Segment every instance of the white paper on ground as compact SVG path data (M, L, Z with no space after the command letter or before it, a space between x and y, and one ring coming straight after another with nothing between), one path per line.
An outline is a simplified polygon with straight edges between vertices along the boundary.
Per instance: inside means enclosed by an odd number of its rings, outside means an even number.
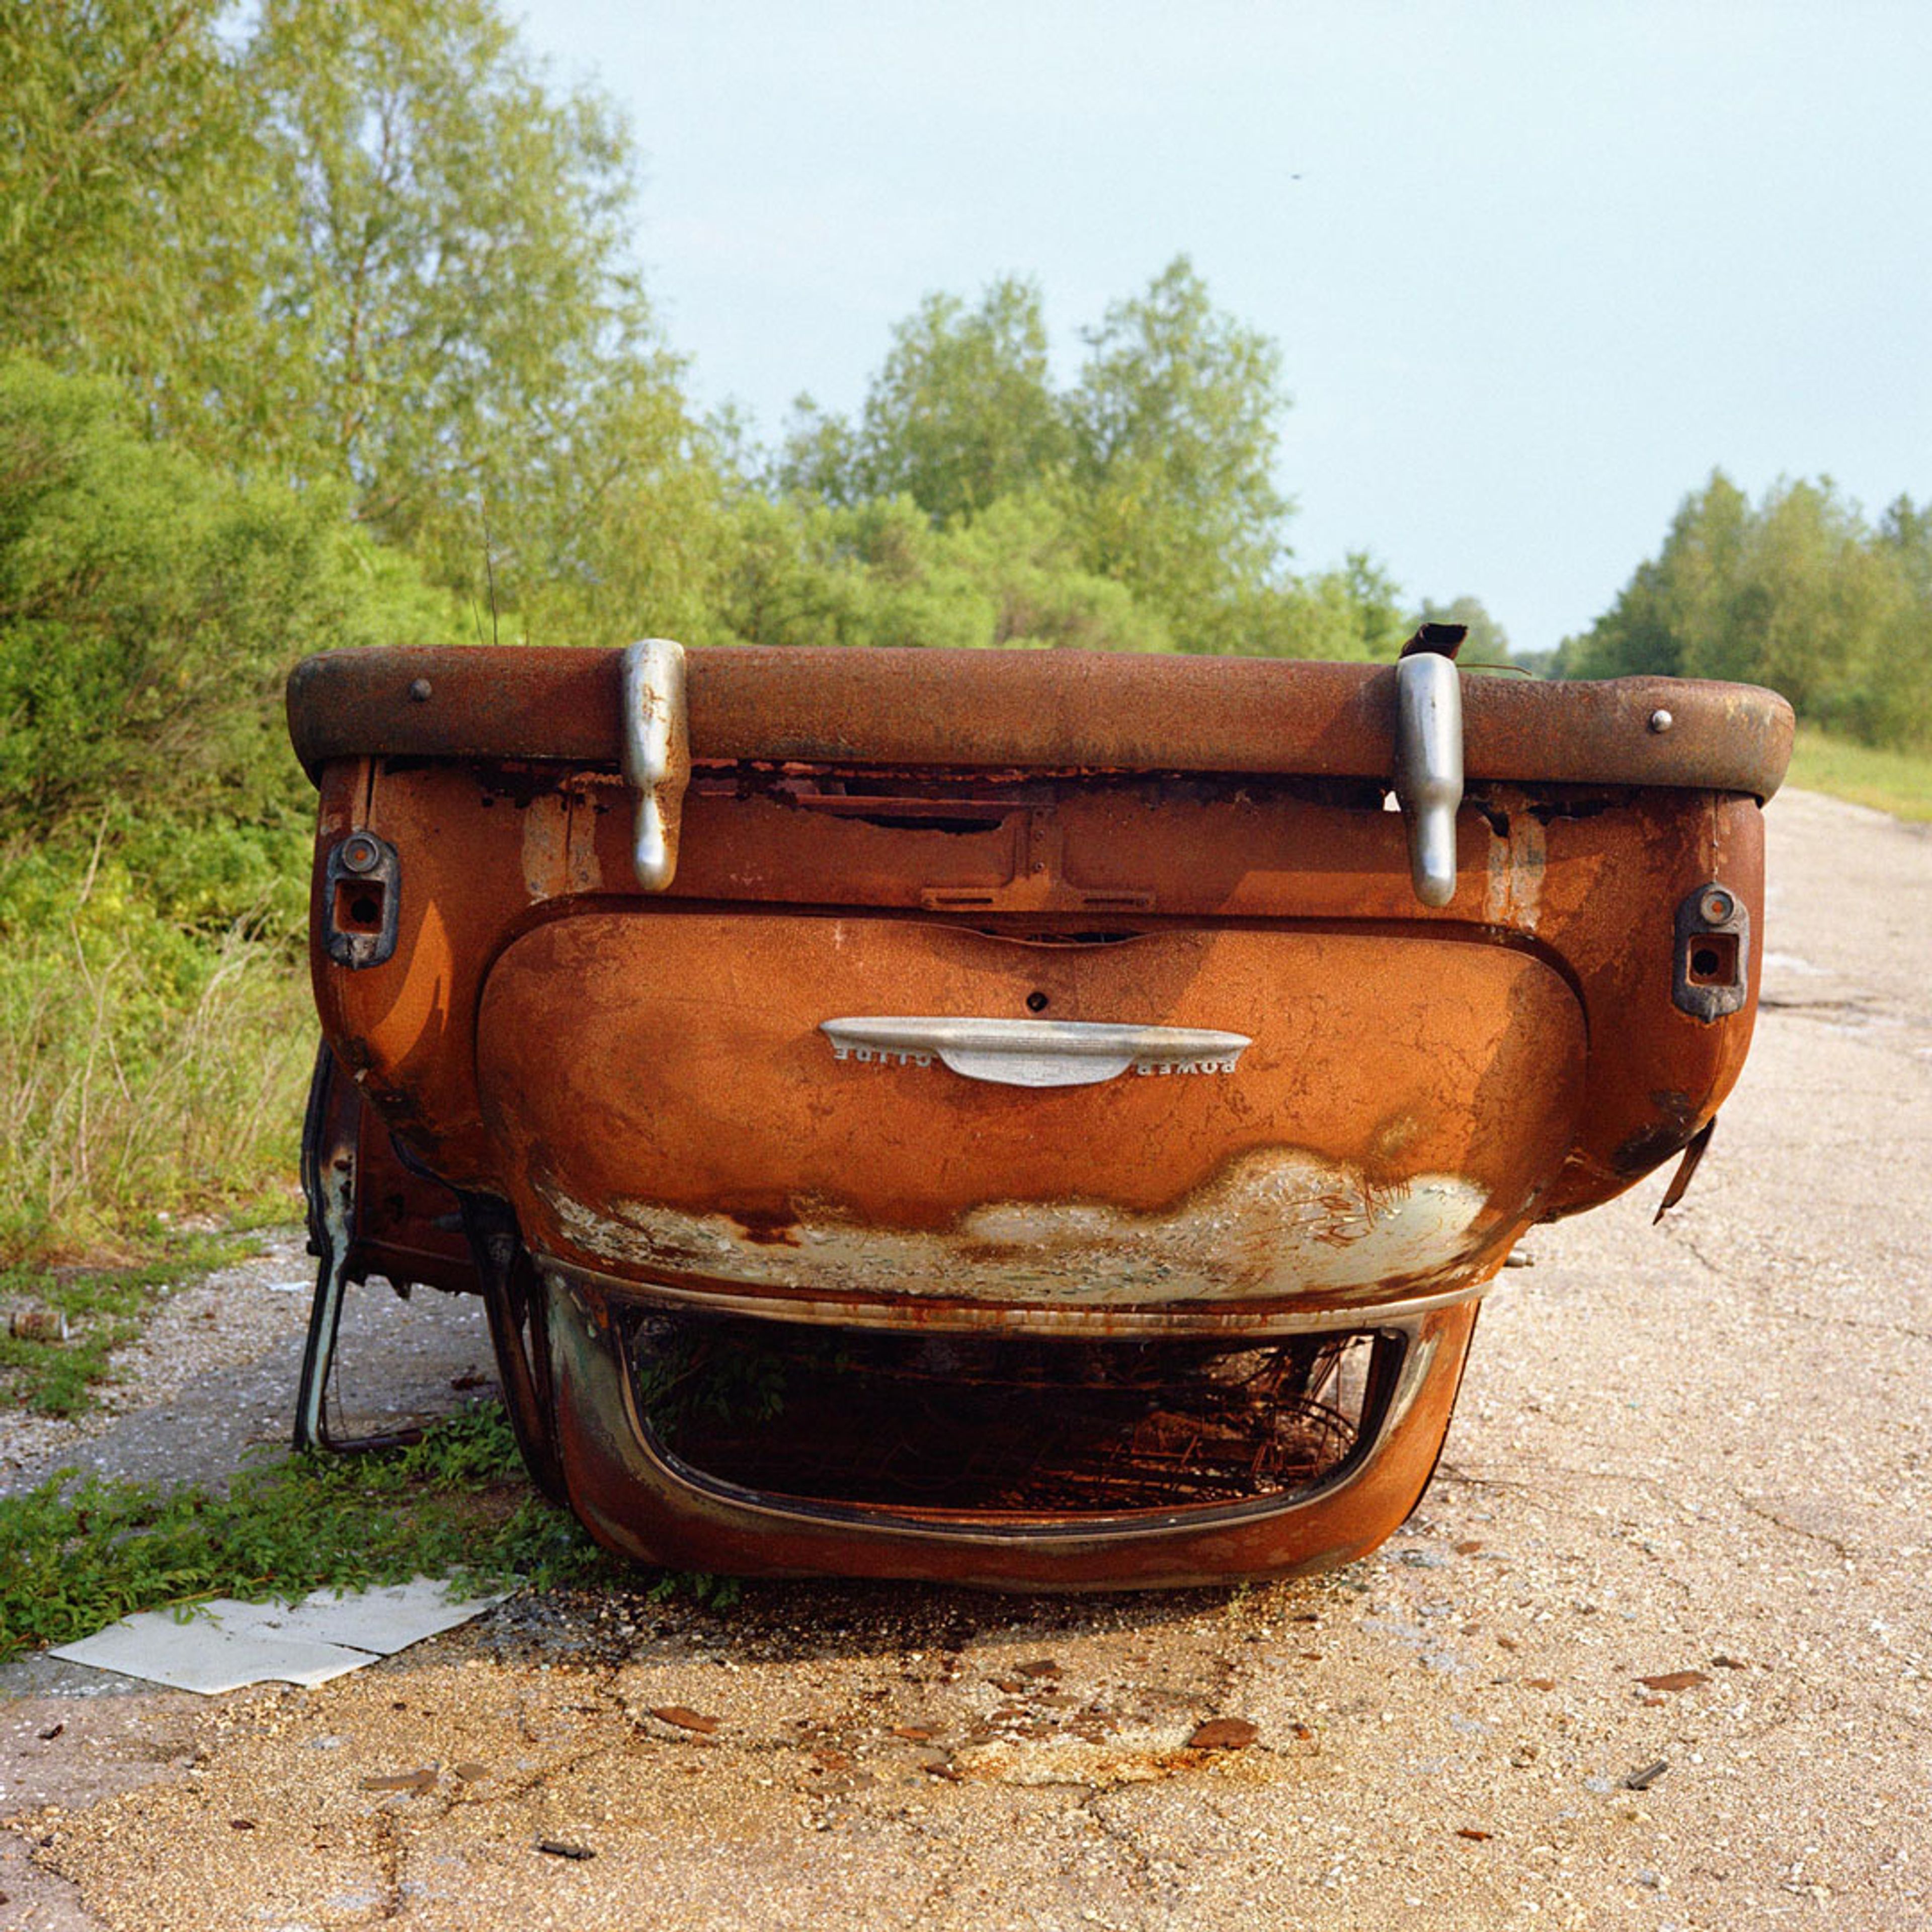
M346 1594L332 1590L316 1592L292 1605L247 1604L223 1598L204 1604L185 1622L166 1612L141 1612L50 1653L58 1658L208 1695L268 1680L312 1685L357 1669L468 1620L503 1599L502 1594L447 1600L442 1583L421 1578L406 1584Z
M446 1600L441 1584L420 1578L410 1582L346 1594L332 1589L316 1592L293 1604L221 1603L222 1622L229 1630L339 1645L386 1655L400 1651L444 1630L455 1627L503 1600L500 1594L464 1600Z

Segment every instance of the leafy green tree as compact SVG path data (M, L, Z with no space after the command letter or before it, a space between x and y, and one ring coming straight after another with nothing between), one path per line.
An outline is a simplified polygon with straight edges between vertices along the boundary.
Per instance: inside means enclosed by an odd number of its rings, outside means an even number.
M1122 583L1091 570L1082 554L1078 533L1060 492L1039 490L1005 496L948 536L948 547L970 575L994 601L996 620L986 644L1004 647L1128 651L1164 650L1173 648L1172 634L1165 619Z
M266 0L243 32L217 33L224 10L208 0L38 0L0 10L0 78L18 135L0 147L0 306L10 346L133 384L151 427L250 474L339 482L356 518L482 605L490 586L532 635L576 634L596 585L604 623L617 634L690 620L721 483L713 442L684 404L680 362L664 348L628 255L634 189L628 139L614 112L593 94L556 91L524 51L494 0Z
M500 548L499 589L596 568L584 555L597 531L616 525L628 541L665 532L692 506L680 491L653 532L640 512L668 470L699 466L704 445L679 394L680 364L662 347L646 296L626 258L634 190L628 137L614 113L595 94L551 90L492 0L266 0L244 62L278 202L289 214L270 280L277 421L295 466L346 478L362 520L417 550L441 579L473 591L485 582L485 542Z
M1640 672L1760 681L1784 692L1805 718L1880 742L1924 742L1932 731L1932 628L1928 628L1923 515L1902 501L1875 533L1828 480L1778 482L1755 506L1720 472L1679 508L1658 556L1641 566L1612 608L1583 637L1565 641L1561 666L1566 676L1610 676Z
M1088 356L1068 406L1076 442L1072 473L1089 568L1130 584L1165 614L1182 641L1210 642L1215 616L1232 598L1252 593L1274 580L1285 556L1283 530L1289 506L1272 482L1280 416L1286 407L1276 346L1213 308L1205 285L1184 256L1158 274L1144 295L1114 304L1099 327L1086 332Z
M1085 333L1086 360L1070 389L1054 388L1040 296L1034 284L1010 278L992 284L974 308L951 296L932 296L899 328L854 424L802 398L774 472L777 486L841 507L904 495L937 524L954 528L1012 498L1049 500L1081 574L1123 586L1180 648L1237 649L1258 598L1285 583L1283 530L1289 507L1271 480L1282 397L1274 345L1214 309L1204 283L1183 257Z
M1685 656L1694 640L1727 622L1723 605L1736 580L1751 514L1748 499L1720 472L1714 472L1702 490L1686 499L1674 517L1659 556L1642 564L1610 608L1582 636L1564 640L1559 659L1559 671L1565 676L1602 677L1640 674L1690 675Z
M895 330L892 349L868 391L856 431L802 398L779 466L779 482L844 503L904 494L940 524L972 514L1004 496L1040 486L1058 472L1068 452L1067 428L1050 380L1046 328L1039 289L1031 283L1008 278L992 284L972 310L955 296L934 294Z
M1915 598L1932 604L1932 501L1915 508L1909 496L1901 494L1884 512L1876 533L1879 545L1892 555L1910 585Z
M1932 746L1932 502L1917 508L1903 494L1883 512L1874 540L1876 553L1894 578L1898 589L1888 633L1881 642L1871 676L1852 706L1853 728L1872 742Z
M1221 620L1219 648L1235 655L1351 662L1391 659L1414 627L1399 586L1369 554L1348 554L1341 567L1279 581L1238 596L1227 608Z
M1802 711L1826 722L1848 723L1848 700L1881 674L1884 640L1892 632L1904 586L1874 544L1856 508L1844 502L1829 484L1800 482L1774 488L1755 514L1725 614L1728 621L1694 638L1686 658L1687 668L1696 675L1754 678L1784 691Z
M756 498L742 506L716 605L724 640L770 644L1139 650L1167 648L1166 627L1121 585L1084 570L1063 512L1049 496L1039 492L1002 496L980 516L940 530L910 497L878 498L844 507L794 495L780 502Z
M5 103L5 135L0 141L0 350L32 352L61 366L112 374L137 384L154 420L178 426L248 369L261 289L260 160L236 75L218 32L222 0L36 0L0 8L0 100Z
M375 544L346 521L339 490L240 481L188 452L150 440L125 393L99 380L65 376L30 361L0 362L0 816L16 854L28 844L117 830L118 845L153 860L145 874L164 900L185 912L214 915L236 909L196 899L222 877L245 900L259 894L290 858L312 808L286 743L279 698L288 666L305 651L370 641L453 641L453 610L400 554Z
M863 500L868 492L864 475L869 465L854 425L847 418L824 410L809 393L802 393L794 399L790 420L769 470L772 491L844 507Z

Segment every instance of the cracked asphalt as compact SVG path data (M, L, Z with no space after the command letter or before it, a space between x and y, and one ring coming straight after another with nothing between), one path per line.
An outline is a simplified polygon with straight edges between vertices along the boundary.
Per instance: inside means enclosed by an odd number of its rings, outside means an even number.
M1534 1232L1487 1303L1442 1471L1415 1519L1374 1558L1320 1580L1255 1588L1058 1600L894 1586L753 1586L728 1610L636 1596L516 1600L472 1626L314 1692L267 1688L209 1700L16 1672L0 1710L1 1924L48 1928L645 1927L1592 1927L1908 1928L1932 1926L1932 832L1798 793L1774 805L1764 999L1754 1056L1687 1201L1652 1228L1662 1175L1597 1214Z

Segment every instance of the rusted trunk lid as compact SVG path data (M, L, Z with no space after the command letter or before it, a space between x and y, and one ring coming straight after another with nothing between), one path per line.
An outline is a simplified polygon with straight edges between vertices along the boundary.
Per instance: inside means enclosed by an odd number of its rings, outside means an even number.
M1530 1215L1570 1144L1586 1061L1582 1012L1564 978L1526 950L1420 936L1178 928L1048 944L951 925L837 915L594 911L542 925L503 951L484 987L476 1049L482 1103L526 1238L540 1253L687 1289L780 1297L800 1314L1025 1323L1030 1313L1171 1310L1209 1303L1264 1324L1315 1299L1329 1308L1410 1299L1465 1282ZM906 1024L921 1016L1018 1024L1052 1084L1016 1084L996 1055L932 1046L953 1033ZM1142 1028L1142 1058L1087 1061L1052 1050L1103 1027ZM1162 1029L1234 1042L1204 1058L1160 1058Z

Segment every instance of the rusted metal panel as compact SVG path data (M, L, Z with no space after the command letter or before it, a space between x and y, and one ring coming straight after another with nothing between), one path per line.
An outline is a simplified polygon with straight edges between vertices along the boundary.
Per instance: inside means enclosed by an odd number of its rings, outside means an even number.
M1477 1311L1466 1304L1418 1318L1402 1332L1401 1366L1370 1444L1340 1476L1297 1500L1195 1511L1154 1511L1050 1521L980 1520L861 1508L814 1512L707 1484L665 1457L642 1426L610 1311L592 1295L559 1288L550 1294L550 1347L558 1394L560 1454L573 1508L602 1543L643 1561L742 1574L935 1579L1003 1588L1167 1587L1245 1576L1293 1574L1348 1562L1381 1543L1413 1510L1432 1472L1458 1387Z
M354 1081L326 1050L314 1080L304 1156L317 1164L338 1162L353 1179L329 1237L342 1250L346 1279L359 1283L373 1274L395 1285L425 1284L454 1294L477 1292L479 1286L468 1244L460 1224L456 1196L443 1182L407 1164L397 1151L388 1129L363 1101ZM325 1192L318 1174L314 1192Z
M688 661L691 754L698 762L790 761L808 764L1280 772L1325 776L1391 777L1394 771L1396 673L1394 667L1133 654L745 648L694 651ZM332 652L307 660L290 677L287 709L296 751L311 775L344 755L560 760L619 770L625 741L620 652L562 648L526 650L470 648ZM1783 698L1754 687L1654 678L1562 683L1478 676L1463 682L1466 769L1471 778L1685 786L1769 796L1789 763L1792 715Z
M1415 904L1399 820L1370 800L1337 805L1280 788L1173 781L978 788L981 803L904 798L910 778L875 798L752 788L690 797L679 879L660 903L931 910L1037 940L1042 953L1082 932L1162 930L1175 921L1341 922L1532 948L1580 984L1595 1040L1573 1166L1542 1211L1564 1213L1618 1191L1676 1150L1714 1110L1743 1062L1754 1009L1703 1024L1671 1004L1675 928L1657 908L1718 877L1762 915L1762 829L1754 802L1664 792L1475 788L1458 821L1458 892L1438 914ZM397 772L354 764L333 767L325 785L323 844L367 821L408 858L398 952L386 965L354 974L317 966L323 1022L388 1120L434 1166L468 1186L491 1186L494 1161L478 1102L470 1037L488 961L531 924L616 897L644 904L631 871L628 808L621 791L452 764Z
M493 1306L542 1474L614 1547L706 1568L936 1576L1016 1585L1170 1582L1342 1562L1384 1536L1415 1500L1446 1425L1476 1298L1523 1226L1607 1199L1692 1142L1731 1088L1749 1044L1763 926L1762 798L1776 787L1789 744L1789 710L1766 692L1646 680L1564 688L1463 680L1465 782L1419 897L1394 772L1395 673L1386 668L1022 654L707 652L688 659L689 780L676 758L676 866L638 865L638 792L622 773L618 653L349 653L312 663L291 683L291 718L320 786L313 962L323 1028L370 1118L368 1166L422 1165L499 1216L504 1251ZM1345 1474L1300 1496L1163 1522L838 1520L724 1492L656 1452L624 1364L646 1310L758 1316L778 1336L832 1324L942 1337L1027 1333L1046 1349L1378 1332L1402 1387ZM362 838L383 856L382 903L355 902ZM371 1232L398 1268L416 1251L401 1224Z
M527 1239L551 1254L657 1280L712 1281L877 1304L876 1320L913 1319L932 1297L1003 1306L1017 1322L1028 1305L1126 1306L1212 1300L1348 1306L1466 1280L1521 1231L1539 1187L1571 1143L1585 1058L1582 1014L1562 977L1525 951L1400 936L1170 930L1116 944L1039 945L933 922L637 910L548 922L500 956L484 992L476 1045L484 1111ZM877 1012L895 1000L924 1012L1235 1030L1252 1039L1228 1072L1138 1072L1063 1089L1018 1089L962 1078L936 1056L842 1052L820 1028L831 1014Z

